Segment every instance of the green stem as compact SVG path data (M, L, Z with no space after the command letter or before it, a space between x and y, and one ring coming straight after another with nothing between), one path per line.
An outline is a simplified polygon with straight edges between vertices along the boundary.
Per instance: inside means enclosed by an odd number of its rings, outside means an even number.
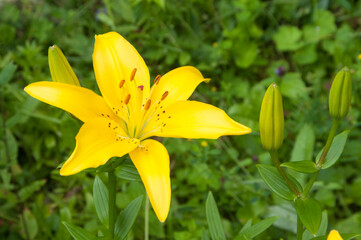
M318 176L320 170L316 171L318 172L313 173L303 192L303 195L306 196L307 196L312 187Z
M145 233L144 238L145 240L149 240L149 198L147 194L146 193L145 209L145 221L144 223L145 225L144 228L145 226L144 235Z
M318 171L314 173L313 174L310 179L305 188L303 192L303 196L307 196L312 187L314 183L317 179L319 173L324 162L328 152L330 148L334 138L337 132L338 126L339 128L340 120L338 119L334 119L332 125L328 138L325 145L324 150L320 158L316 164L316 166L318 169Z
M297 218L297 240L302 240L303 234L303 225L298 215Z
M116 209L115 205L116 201L116 177L113 169L108 172L108 180L109 200L109 229L110 239L114 239L115 218L116 216Z
M324 150L319 160L316 164L317 167L320 168L321 168L324 161L331 146L333 140L335 136L340 123L340 120L338 119L334 119L333 122L328 138L326 144L324 148Z
M295 195L299 197L302 196L302 193L298 191L294 184L292 183L281 166L280 167L280 163L278 155L278 151L276 150L272 150L274 151L270 151L270 154L274 164L285 181L289 187L295 194Z

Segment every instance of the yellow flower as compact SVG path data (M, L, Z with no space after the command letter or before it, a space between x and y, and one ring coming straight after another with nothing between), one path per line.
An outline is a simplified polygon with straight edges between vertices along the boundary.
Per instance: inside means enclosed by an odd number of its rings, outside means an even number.
M202 148L203 147L207 147L208 145L207 141L204 141L204 139L201 143Z
M327 240L343 240L341 236L340 235L337 230L332 230L328 236Z
M171 196L169 158L166 148L159 142L148 138L154 136L163 137L202 138L215 139L223 135L240 135L250 133L251 129L232 120L224 111L211 105L195 101L187 101L199 83L207 81L196 68L188 66L178 68L169 72L162 77L157 76L152 87L150 87L150 78L148 69L144 61L133 46L121 36L113 31L102 35L95 36L95 45L93 55L93 63L97 83L103 97L86 88L57 82L39 82L28 85L24 90L30 95L44 102L60 108L69 112L84 122L76 137L76 145L75 150L60 170L60 175L71 175L88 168L95 168L106 163L112 157L120 157L128 153L139 173L144 184L151 203L159 220L164 222L168 214Z

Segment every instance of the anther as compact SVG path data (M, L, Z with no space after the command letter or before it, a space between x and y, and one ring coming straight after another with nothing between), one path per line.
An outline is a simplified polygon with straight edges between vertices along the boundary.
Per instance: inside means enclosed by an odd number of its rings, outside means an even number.
M133 81L136 73L137 72L137 68L134 68L130 76L130 81Z
M119 88L122 88L125 82L125 80L121 80L119 84Z
M142 91L143 91L144 87L145 86L141 85L137 87Z
M129 103L131 96L132 95L128 94L125 99L124 102L126 105Z
M151 101L149 98L145 105L144 109L147 110L149 109L151 102Z
M154 84L158 84L161 77L161 75L157 75L154 81Z
M161 100L162 102L168 95L168 91L167 91L163 93Z

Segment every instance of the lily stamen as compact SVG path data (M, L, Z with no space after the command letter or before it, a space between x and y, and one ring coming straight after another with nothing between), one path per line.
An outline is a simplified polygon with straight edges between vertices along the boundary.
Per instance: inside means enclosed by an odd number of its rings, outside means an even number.
M168 96L168 91L167 91L165 92L164 92L161 98L161 102L162 101Z
M123 80L121 80L119 84L119 88L122 88L125 82L124 78Z
M130 76L130 81L133 81L136 73L137 72L137 68L134 68Z
M150 106L151 102L151 101L152 100L148 99L144 107L145 110L148 110Z
M129 103L131 96L132 95L128 94L125 99L124 102L126 105Z
M157 75L154 81L154 84L158 84L161 77L161 75Z

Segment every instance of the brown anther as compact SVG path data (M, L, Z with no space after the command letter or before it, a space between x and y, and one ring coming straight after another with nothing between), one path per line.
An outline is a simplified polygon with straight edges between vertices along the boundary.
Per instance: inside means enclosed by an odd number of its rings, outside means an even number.
M161 75L157 75L154 81L154 84L158 84L161 77Z
M132 95L128 94L125 99L124 102L126 105L129 103L131 96Z
M122 88L125 82L125 80L121 80L119 84L119 88Z
M142 85L138 86L138 90L139 88L142 92L144 88L144 87L145 86Z
M161 100L162 102L168 95L168 91L167 91L163 93Z
M133 81L136 73L137 72L137 68L134 68L130 76L130 81Z
M147 110L149 109L151 102L151 101L152 100L148 99L145 105L144 109Z

